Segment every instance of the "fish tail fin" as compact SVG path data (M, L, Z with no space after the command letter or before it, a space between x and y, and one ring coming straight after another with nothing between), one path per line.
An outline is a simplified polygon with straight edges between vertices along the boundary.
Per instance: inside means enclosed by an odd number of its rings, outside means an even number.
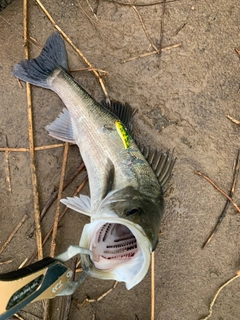
M34 85L50 89L50 85L48 79L51 74L58 68L68 70L67 59L67 55L63 39L59 32L55 32L48 38L44 47L40 55L35 59L28 60L24 60L17 64L13 68L13 75L23 81L28 82Z

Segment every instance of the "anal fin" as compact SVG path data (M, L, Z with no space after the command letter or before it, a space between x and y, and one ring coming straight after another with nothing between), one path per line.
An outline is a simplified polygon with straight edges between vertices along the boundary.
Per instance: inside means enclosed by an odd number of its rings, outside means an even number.
M69 142L74 144L76 143L75 141L73 129L72 122L69 112L65 107L55 120L49 125L45 127L49 134L51 136L62 141Z

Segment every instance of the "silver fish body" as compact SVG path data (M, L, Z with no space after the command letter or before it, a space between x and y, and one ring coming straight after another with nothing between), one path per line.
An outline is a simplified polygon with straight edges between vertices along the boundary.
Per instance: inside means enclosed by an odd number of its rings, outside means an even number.
M30 61L25 60L14 66L13 73L18 78L38 86L50 89L57 93L67 107L63 112L47 129L52 136L65 141L75 142L78 146L87 170L89 178L91 200L85 196L70 198L61 201L69 207L90 216L92 221L85 226L79 244L93 252L93 261L86 255L81 256L83 268L92 276L104 279L113 279L125 282L128 289L140 282L147 272L150 262L150 253L156 247L160 223L164 210L163 187L164 183L159 182L159 177L169 178L174 162L171 158L163 154L152 154L148 160L152 164L153 170L136 144L119 119L115 112L111 111L95 101L71 76L68 72L66 51L63 40L58 33L54 33L48 40L39 57Z

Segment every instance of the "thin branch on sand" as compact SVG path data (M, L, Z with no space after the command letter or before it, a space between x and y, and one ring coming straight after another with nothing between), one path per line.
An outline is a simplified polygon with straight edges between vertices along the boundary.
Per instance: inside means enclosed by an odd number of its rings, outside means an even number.
M199 171L197 171L196 174L203 177L205 179L212 184L212 186L225 196L232 204L238 212L240 212L240 208L237 205L232 199L231 197L230 197L220 188L207 176L201 172Z
M13 260L8 260L4 261L2 261L1 260L0 265L12 263Z
M88 177L86 176L83 181L79 186L73 196L76 196L83 188L86 184L88 180ZM52 226L48 232L43 240L43 245L45 245L45 244L51 235L52 234L53 226ZM34 260L37 254L37 251L34 251L34 252L30 258L29 258L27 263L28 265L32 263L33 263ZM59 223L61 220L64 216L68 209L68 207L65 207L61 213L59 217Z
M154 315L155 307L155 274L154 270L155 260L154 252L152 252L151 257L151 320L152 320L156 319L154 318L155 314Z
M31 150L28 148L15 148L5 147L1 147L0 150L0 152L28 152ZM51 149L61 147L65 146L64 145L64 143L62 143L60 144L47 145L43 146L35 147L34 150L37 151Z
M66 142L65 145L63 157L63 161L61 173L60 180L58 195L57 200L57 205L54 220L54 222L52 234L52 239L51 243L50 256L54 257L56 245L56 238L59 220L60 214L60 205L61 205L60 201L62 197L62 193L64 186L64 182L66 170L68 155L69 147L69 143Z
M115 289L118 283L118 281L115 281L113 286L109 289L96 299L91 299L87 297L85 298L83 302L80 303L75 300L73 300L76 305L81 309L87 305L89 303L99 302L100 301L105 297L111 292L112 292L113 289Z
M34 204L34 212L36 232L36 239L38 251L38 258L39 260L43 259L42 242L42 236L40 222L40 218L39 199L37 181L35 162L34 150L33 127L32 103L31 94L31 87L29 83L26 83L27 104L28 108L28 129L29 139L30 161L30 165L32 181L33 192ZM29 60L28 40L27 42L28 36L28 0L23 0L24 30L24 36L25 58Z
M238 271L236 276L233 277L223 284L217 291L210 305L209 309L209 313L206 317L199 319L202 320L208 320L211 316L213 311L213 307L218 296L223 288L225 287L234 280L240 277L240 271Z
M137 56L129 58L129 59L122 60L121 63L124 63L135 60L145 57L157 54L159 54L159 50L155 51L153 51L141 54ZM177 48L182 46L182 44L180 43L176 43L178 44L175 44L168 46L162 48L161 51L163 52L169 50L173 48Z
M41 212L41 222L48 210L56 199L57 199L58 193L60 191L56 190L57 191L53 192L45 205ZM85 167L83 161L77 170L74 174L64 185L63 190L65 190L74 180L83 170ZM28 230L26 233L29 238L32 238L35 230L32 225Z
M11 241L15 235L24 223L28 216L29 215L25 214L24 215L21 220L18 224L14 229L5 242L0 249L0 254L2 254L2 253L7 246Z
M164 17L166 5L166 0L164 1L163 2L161 17L160 32L159 47L159 51L158 49L159 55L160 57L162 52L162 47L164 32Z
M171 3L179 1L179 0L160 1L153 2L147 3L131 3L127 2L129 3L122 2L115 0L104 0L102 1L113 3L115 3L119 5L126 6L131 6L133 5L137 7L144 7L153 6L165 3Z
M152 47L156 52L159 52L158 48L155 46L150 37L147 30L142 18L139 12L136 7L137 6L132 5L131 6L135 12L136 12L142 27L144 32Z
M240 121L235 119L229 115L226 115L227 118L234 123L238 125L240 125Z
M66 142L65 145L64 149L62 167L60 179L59 188L58 192L56 209L52 231L52 236L50 250L50 257L54 257L56 246L56 239L60 215L60 207L61 203L60 202L64 185L64 182L66 170L68 155L69 147L69 143ZM50 311L49 312L50 303L50 299L45 302L44 310L44 314L43 319L48 319Z
M231 202L227 199L226 203L222 212L218 219L218 220L215 226L207 239L204 243L202 247L203 248L209 243L214 235L217 231L225 216L230 203ZM235 163L233 175L232 184L229 194L229 197L232 198L235 190L237 179L239 171L239 160L240 150L238 150L237 157Z
M9 157L9 151L5 151L5 175L6 179L7 191L10 193L12 193L11 182L10 174ZM8 148L8 141L7 136L5 136L6 141L6 145Z

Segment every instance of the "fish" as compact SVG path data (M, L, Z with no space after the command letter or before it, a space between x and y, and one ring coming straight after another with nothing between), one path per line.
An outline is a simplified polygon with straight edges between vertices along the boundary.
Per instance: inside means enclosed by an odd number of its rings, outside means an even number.
M55 32L47 40L40 54L36 59L24 60L14 66L12 72L14 76L33 85L49 89L56 93L66 106L54 121L46 127L50 136L63 141L77 144L88 173L90 190L90 197L82 194L81 195L60 200L64 204L74 210L90 217L90 222L85 225L82 232L79 245L84 248L92 251L92 258L86 255L81 255L82 269L94 278L116 280L125 283L127 289L131 289L143 279L148 271L152 252L157 246L161 220L164 212L164 194L165 188L172 175L172 170L176 160L169 152L155 151L136 142L132 130L132 108L127 104L112 101L111 103L99 103L80 85L76 82L69 72L66 48L60 33Z

